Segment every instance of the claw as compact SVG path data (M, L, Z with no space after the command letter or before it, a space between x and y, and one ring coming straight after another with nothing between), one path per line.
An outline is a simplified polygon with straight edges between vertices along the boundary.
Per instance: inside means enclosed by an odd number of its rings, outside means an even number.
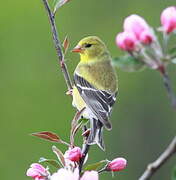
M72 96L73 90L74 89L71 89L67 91L66 94L67 95L68 95Z
M90 133L90 129L88 129L82 133L82 136L87 137L88 137Z

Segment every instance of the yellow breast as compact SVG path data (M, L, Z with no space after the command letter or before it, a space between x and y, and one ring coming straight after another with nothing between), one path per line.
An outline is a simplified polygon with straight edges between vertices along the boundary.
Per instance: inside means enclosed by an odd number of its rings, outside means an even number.
M72 105L78 109L79 111L83 109L85 106L86 108L86 105L84 101L80 95L78 90L75 85L73 88L73 94L72 92L73 98Z

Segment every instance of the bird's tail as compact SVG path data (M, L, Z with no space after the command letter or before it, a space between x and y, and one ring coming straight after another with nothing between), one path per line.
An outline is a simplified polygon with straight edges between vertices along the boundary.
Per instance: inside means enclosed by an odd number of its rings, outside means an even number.
M91 131L87 141L89 145L96 144L103 150L105 150L105 147L103 139L103 125L100 121L93 118L90 121L91 127Z

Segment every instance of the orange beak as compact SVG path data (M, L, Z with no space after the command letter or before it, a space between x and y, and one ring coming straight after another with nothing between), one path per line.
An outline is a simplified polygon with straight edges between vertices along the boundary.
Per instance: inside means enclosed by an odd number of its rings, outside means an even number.
M72 50L72 52L79 53L83 52L84 49L78 45Z

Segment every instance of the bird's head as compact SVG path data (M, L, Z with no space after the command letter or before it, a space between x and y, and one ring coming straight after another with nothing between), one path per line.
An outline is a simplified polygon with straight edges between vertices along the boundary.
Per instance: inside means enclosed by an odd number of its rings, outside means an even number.
M105 55L108 54L109 54L107 49L106 46L102 40L95 36L89 36L87 37L86 37L79 41L79 42L76 46L72 51L73 52L79 53L81 57L81 61L92 61L96 60L101 59L100 57Z

